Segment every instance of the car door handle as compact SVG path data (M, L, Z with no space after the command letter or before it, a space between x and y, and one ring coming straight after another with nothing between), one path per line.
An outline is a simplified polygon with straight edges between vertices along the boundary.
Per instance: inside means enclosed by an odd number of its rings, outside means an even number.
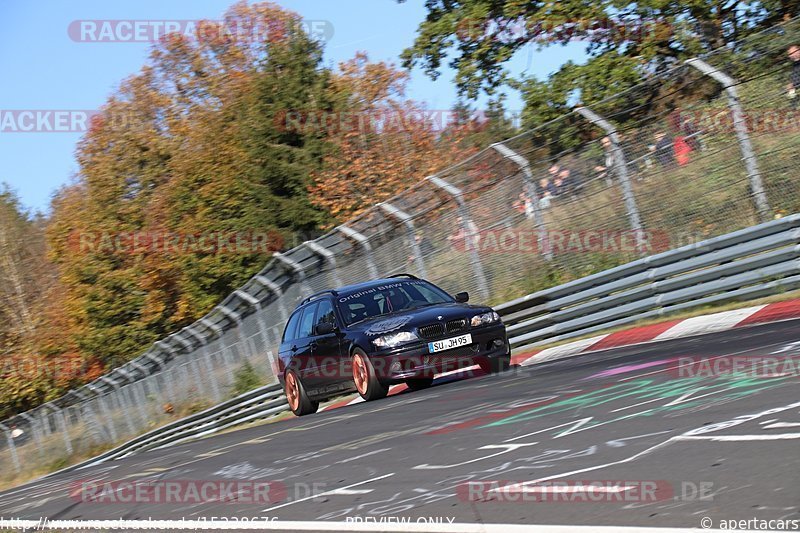
M297 345L293 345L290 349L292 352L296 352L298 349Z

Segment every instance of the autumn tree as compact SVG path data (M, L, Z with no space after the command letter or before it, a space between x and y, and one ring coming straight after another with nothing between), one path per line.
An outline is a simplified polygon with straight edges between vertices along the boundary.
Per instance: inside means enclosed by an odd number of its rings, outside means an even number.
M308 232L320 225L321 213L308 202L306 188L321 149L307 147L305 137L288 136L277 128L272 114L314 100L324 84L320 45L303 31L299 17L273 4L235 4L220 23L202 24L195 39L170 35L154 47L148 65L124 82L103 108L102 114L78 146L80 170L76 183L62 190L55 200L49 233L54 257L67 292L66 305L76 313L73 340L82 354L92 354L107 367L119 365L159 338L196 320L263 266L272 251L283 248L285 241L297 232ZM238 239L257 234L265 245L232 249L223 242L228 235ZM224 243L212 249L186 248L185 244L210 236ZM133 234L151 239L150 245L136 250L122 239ZM177 236L184 249L167 247L171 236ZM226 28L255 29L250 32L227 32Z
M320 129L326 132L329 142L334 148L324 157L321 169L314 173L314 184L310 189L312 202L331 214L335 221L343 221L402 191L429 175L465 157L476 149L474 145L464 142L468 133L482 124L473 117L458 122L456 112L449 110L432 110L405 97L409 75L385 62L371 63L366 54L361 53L351 60L341 64L330 82L330 100L336 111L332 117L318 117L314 123L300 126L309 129Z
M645 0L641 2L575 1L564 2L500 0L426 0L427 18L420 24L414 44L402 53L403 65L409 68L418 66L435 79L446 62L457 71L455 81L461 94L472 100L482 92L493 94L509 83L521 89L526 105L524 121L528 127L535 126L560 113L573 101L594 102L628 88L643 78L666 70L683 60L711 50L737 42L746 36L800 13L800 3L795 0L734 0L722 3L708 0L684 1ZM590 59L584 64L567 63L546 80L533 78L513 79L504 67L513 55L529 45L542 50L576 41L584 42ZM659 91L656 83L652 91Z

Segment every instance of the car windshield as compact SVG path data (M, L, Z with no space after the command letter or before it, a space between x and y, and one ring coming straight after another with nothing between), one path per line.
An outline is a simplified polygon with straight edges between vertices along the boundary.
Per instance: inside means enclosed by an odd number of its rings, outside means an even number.
M427 282L420 280L411 280L394 282L366 289L346 295L341 295L337 301L342 315L348 325L373 317L435 304L454 302L452 297L437 287Z

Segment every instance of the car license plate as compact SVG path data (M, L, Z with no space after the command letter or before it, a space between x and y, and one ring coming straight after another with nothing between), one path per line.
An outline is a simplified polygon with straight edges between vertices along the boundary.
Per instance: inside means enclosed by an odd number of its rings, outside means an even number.
M471 333L460 336L428 343L429 353L433 353L448 350L459 347L466 346L472 343Z

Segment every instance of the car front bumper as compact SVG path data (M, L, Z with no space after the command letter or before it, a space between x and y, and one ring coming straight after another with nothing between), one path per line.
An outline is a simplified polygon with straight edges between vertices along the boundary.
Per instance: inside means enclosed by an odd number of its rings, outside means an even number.
M468 333L472 335L472 344L440 352L430 353L427 343L442 339L427 339L397 348L376 353L370 358L378 378L387 381L400 381L408 379L431 377L440 373L459 370L473 366L484 360L505 356L510 352L505 326L500 323L470 329L464 332L450 335L446 338Z

